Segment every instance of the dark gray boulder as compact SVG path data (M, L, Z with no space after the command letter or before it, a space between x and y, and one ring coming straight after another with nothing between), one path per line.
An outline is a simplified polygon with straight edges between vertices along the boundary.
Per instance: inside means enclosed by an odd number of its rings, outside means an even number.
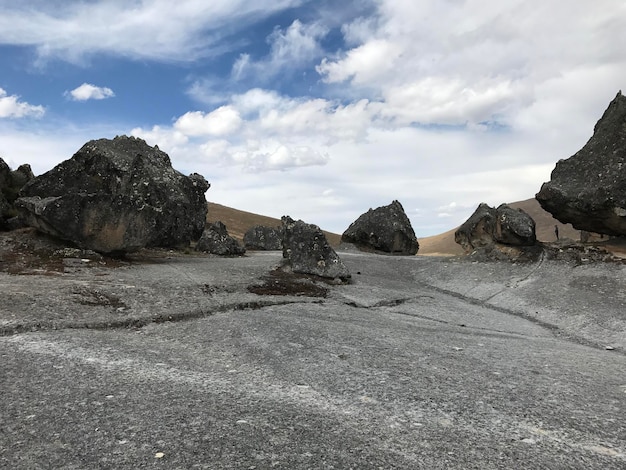
M12 171L3 159L0 158L0 229L4 230L8 230L20 225L15 223L15 217L17 213L14 203L18 196L19 192L24 185L35 177L30 166L25 164Z
M185 246L202 235L206 220L207 206L204 193L210 186L202 176L195 174L188 177L173 169L168 154L138 138L123 136L114 138L89 141L73 157L23 186L16 204L22 217L28 224L50 235L70 241L83 248L105 253L125 253L152 246L169 247Z
M473 214L455 231L455 241L462 246L467 253L479 248L490 247L496 244L515 246L532 246L536 244L535 222L528 214L521 209L515 209L506 204L502 204L496 209L482 202Z
M252 227L244 234L243 241L246 249L255 250L260 250L273 251L282 249L282 233L280 228L274 227L270 227L259 225Z
M415 255L420 247L410 222L400 202L394 200L391 204L370 210L362 215L354 222L348 228L342 235L341 241L356 245L360 249L368 251L377 251L401 255Z
M498 243L515 246L531 246L536 244L536 225L534 220L531 216L521 209L515 209L506 204L502 204L496 210L496 223L494 235L494 240Z
M560 160L552 172L550 181L543 184L536 197L543 208L563 223L571 223L576 229L608 235L626 235L626 99L620 91L595 126L593 135L581 150L568 159Z
M480 203L474 213L455 231L455 242L461 245L466 252L469 252L476 248L492 245L494 241L493 235L495 231L496 221L496 212L494 208L484 203Z
M239 256L244 254L246 249L240 245L238 241L229 235L226 226L220 221L207 225L202 235L196 244L195 250L222 256Z
M295 221L288 215L281 218L283 231L283 255L285 266L295 273L308 274L345 282L351 278L350 272L330 245L321 229L315 225L306 223L300 220Z

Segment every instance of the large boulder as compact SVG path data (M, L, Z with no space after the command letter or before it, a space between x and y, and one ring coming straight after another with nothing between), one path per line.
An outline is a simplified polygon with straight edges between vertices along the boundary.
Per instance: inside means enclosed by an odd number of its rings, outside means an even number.
M401 255L415 255L420 247L410 222L400 202L394 200L391 204L374 209L370 209L349 226L342 236L341 240L355 245L362 250L383 252Z
M24 185L35 177L30 166L25 164L12 171L6 162L0 157L0 229L11 229L11 224L10 219L14 218L17 214L17 210L13 205L18 196L19 192Z
M210 186L202 176L195 174L188 177L173 169L169 157L166 153L138 138L124 136L87 142L73 157L23 186L16 204L21 215L28 224L50 235L71 241L80 247L104 253L118 253L131 252L149 246L176 247L188 244L202 235L206 220L207 206L204 193Z
M295 221L288 215L281 218L283 231L283 255L285 266L295 273L309 274L346 282L351 278L350 272L330 245L321 229L317 225L308 224L300 220Z
M236 256L243 255L246 250L240 245L238 241L229 235L226 226L220 221L207 225L202 235L196 244L195 250L223 256Z
M282 249L282 234L280 228L263 226L264 225L257 225L252 227L244 234L243 241L246 249L255 250L260 250L273 251Z
M473 214L455 231L455 241L462 246L467 253L479 248L490 247L496 244L501 244L513 246L532 246L536 244L535 222L528 214L521 209L515 209L506 204L502 204L497 208L492 207L482 202Z
M593 135L581 150L568 159L560 160L552 172L550 181L543 184L536 198L543 208L563 223L571 223L576 229L610 235L626 235L626 99L620 91L595 126Z

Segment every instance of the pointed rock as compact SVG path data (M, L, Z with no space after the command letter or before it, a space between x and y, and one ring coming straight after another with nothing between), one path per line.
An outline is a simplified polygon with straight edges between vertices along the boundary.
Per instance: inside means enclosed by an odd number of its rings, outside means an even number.
M283 257L286 265L295 273L310 274L326 278L336 279L346 283L351 277L350 272L330 245L321 229L317 225L308 224L300 220L294 221L290 216L283 216L281 220L283 225Z
M364 251L377 251L400 255L415 255L419 248L415 233L407 216L399 201L395 200L389 205L369 210L352 223L342 235L342 241L353 244Z

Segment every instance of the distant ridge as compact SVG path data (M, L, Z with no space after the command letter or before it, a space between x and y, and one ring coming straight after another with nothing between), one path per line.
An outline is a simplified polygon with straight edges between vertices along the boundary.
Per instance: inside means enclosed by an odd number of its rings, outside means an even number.
M262 225L272 227L281 227L281 219L274 218L240 210L208 201L208 207L207 222L211 222L222 221L226 226L229 234L241 242L245 233L252 227L256 225ZM324 231L328 241L333 247L337 247L340 243L341 235L330 232ZM315 221L310 221L306 220L303 222L315 224Z
M222 221L226 226L230 235L241 241L246 231L256 225L262 225L276 227L281 225L280 219L274 218L236 209L209 201L208 206L207 222ZM580 232L570 224L564 224L553 218L551 214L544 210L535 198L509 204L515 208L520 208L526 212L535 220L537 239L543 242L555 242L555 234L554 229L555 225L559 227L559 235L561 239L568 238L575 241L580 240ZM420 246L418 255L443 256L454 256L464 254L463 250L454 240L455 227L448 231L438 235L418 239ZM324 231L329 243L334 247L340 246L341 238L340 234ZM304 221L308 223L315 223L315 221Z

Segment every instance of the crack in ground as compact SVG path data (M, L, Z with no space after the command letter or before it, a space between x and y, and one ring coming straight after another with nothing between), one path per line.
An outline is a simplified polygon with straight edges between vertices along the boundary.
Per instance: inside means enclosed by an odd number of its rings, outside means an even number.
M597 349L605 350L605 346L587 339L562 330L559 326L542 320L532 316L525 312L513 310L487 303L491 298L484 300L473 298L460 293L431 285L425 284L422 287L430 289L445 295L453 297L470 304L509 315L515 316L521 318L537 325L549 331L556 337L581 345ZM611 352L626 356L626 351L617 348L611 351Z
M431 296L418 296L416 297L402 298L398 299L384 300L378 301L377 303L370 305L359 304L355 301L342 302L346 305L354 308L367 309L380 308L391 307L395 307L409 302L415 300L422 298L426 298L435 299Z
M285 300L279 301L267 300L234 303L222 305L210 310L200 309L187 312L181 312L169 314L162 314L146 317L131 317L112 321L105 320L93 322L85 321L50 321L4 326L0 327L0 337L40 331L71 329L109 330L114 329L142 328L150 324L157 324L187 321L209 317L219 313L230 311L251 310L257 310L269 307L303 303L301 300ZM318 304L323 302L319 301L303 302L308 303Z

